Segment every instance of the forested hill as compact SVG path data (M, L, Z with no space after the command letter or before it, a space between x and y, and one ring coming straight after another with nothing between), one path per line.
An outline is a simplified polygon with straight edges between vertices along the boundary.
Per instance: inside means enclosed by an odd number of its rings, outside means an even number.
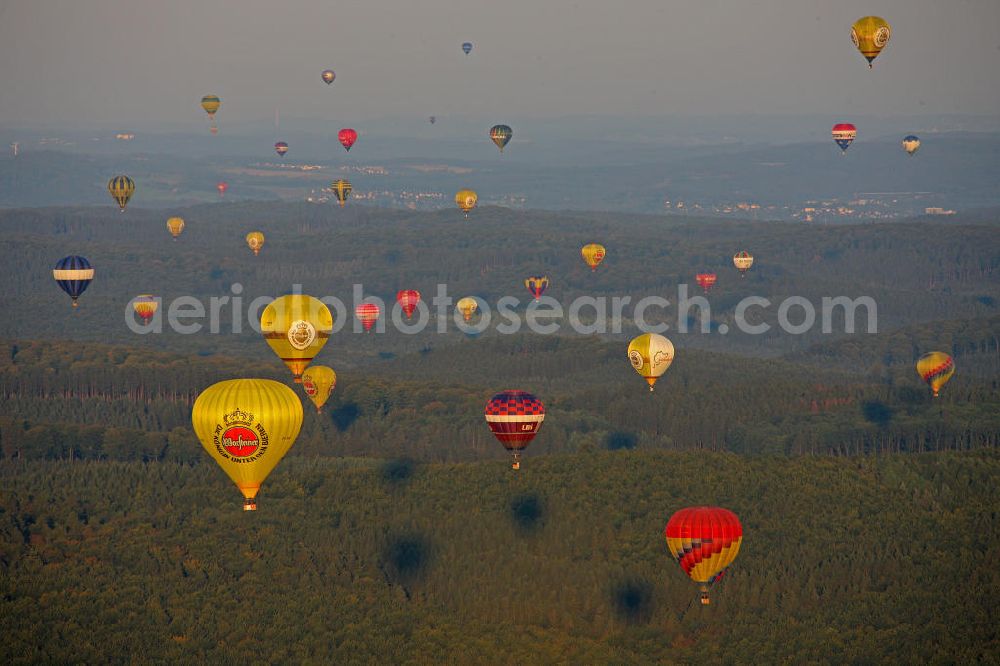
M997 568L1000 458L996 450L871 458L749 458L723 454L624 451L531 458L517 476L502 462L420 466L351 460L287 459L274 472L262 492L259 512L244 514L238 492L215 465L0 461L0 660L10 664L52 662L287 663L991 663L998 653L1000 573ZM700 607L695 586L668 555L662 532L668 516L679 507L706 502L726 506L740 515L746 537L733 567L712 589L712 606Z

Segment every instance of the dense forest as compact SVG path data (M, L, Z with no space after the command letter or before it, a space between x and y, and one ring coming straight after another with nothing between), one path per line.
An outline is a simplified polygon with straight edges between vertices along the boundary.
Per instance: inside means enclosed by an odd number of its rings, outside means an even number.
M995 450L859 458L740 456L702 452L622 451L532 458L518 476L500 462L449 465L351 459L293 458L280 465L265 488L257 514L239 511L239 495L215 466L174 463L0 461L0 589L1 658L6 663L52 662L573 663L943 663L994 661L1000 647L997 566L1000 457ZM662 528L674 509L713 502L738 512L745 530L744 544L730 572L712 588L712 606L697 604L696 588L667 554Z
M175 243L166 232L164 211L81 208L0 211L8 283L0 300L0 630L2 663L132 662L633 663L945 663L995 660L1000 648L997 506L1000 465L1000 259L993 213L879 224L816 226L671 217L476 209L468 222L452 210L429 213L292 204L238 203L185 208L188 227ZM353 284L391 304L397 288L418 288L427 299L444 282L453 298L518 296L522 315L530 298L521 281L529 274L548 274L554 298L662 295L675 302L678 286L705 269L718 272L707 332L682 332L675 307L646 319L669 324L677 358L651 394L630 366L624 349L641 327L626 313L620 331L501 334L493 324L481 334L387 331L356 335L347 323L314 361L337 369L338 387L318 415L297 386L306 414L298 440L264 485L256 515L241 512L239 492L203 451L191 428L192 403L202 390L223 378L264 377L290 383L290 373L245 320L237 333L226 309L219 332L135 334L126 324L132 296L150 292L165 299L276 296L294 289L351 302ZM702 609L695 587L668 555L662 533L668 516L685 505L724 505L739 515L746 535L740 555ZM754 295L772 299L870 296L878 305L878 332L845 333L842 318L800 335L781 331L773 309L758 311L771 332L722 334L741 298ZM515 475L482 418L490 395L508 387L530 390L546 404L546 420ZM56 259L79 253L95 264L97 276L75 310L51 279ZM958 371L936 400L914 371L915 360L931 349L952 354ZM609 257L594 274L580 261L579 246L592 240L606 244ZM731 267L732 254L745 247L757 258L745 280ZM265 230L267 243L256 259L242 242L253 227Z

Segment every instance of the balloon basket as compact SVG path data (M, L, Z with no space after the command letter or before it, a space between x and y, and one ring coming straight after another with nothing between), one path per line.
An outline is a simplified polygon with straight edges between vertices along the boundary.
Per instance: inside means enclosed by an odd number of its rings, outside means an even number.
M244 498L243 509L246 512L253 511L257 511L257 504L255 498Z

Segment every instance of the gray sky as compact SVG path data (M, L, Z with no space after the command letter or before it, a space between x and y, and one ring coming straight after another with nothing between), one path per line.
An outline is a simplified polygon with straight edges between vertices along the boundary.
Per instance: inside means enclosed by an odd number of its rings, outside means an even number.
M343 124L363 125L365 118L408 115L518 116L821 113L866 114L959 113L1000 114L1000 0L509 0L227 0L0 0L0 123L93 123L148 127L152 124L200 126L206 122L198 105L202 94L215 93L223 99L219 124L259 121L280 108L283 117L335 117ZM892 24L893 38L871 72L850 41L851 22L867 13L881 15ZM318 76L326 66L337 71L337 81L328 88ZM476 44L467 58L459 46L466 39Z

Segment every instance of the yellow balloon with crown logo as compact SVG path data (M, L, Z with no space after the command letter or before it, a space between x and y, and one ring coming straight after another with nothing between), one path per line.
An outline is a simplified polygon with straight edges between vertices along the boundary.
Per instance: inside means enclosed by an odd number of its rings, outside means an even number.
M299 433L303 418L302 402L295 392L280 382L267 379L234 379L217 383L202 391L193 405L192 425L205 450L220 466L240 490L244 497L244 511L257 510L256 498L262 483L291 447Z
M317 413L321 412L323 406L329 398L336 386L337 377L335 371L330 367L318 365L314 365L305 370L302 375L303 389L316 408Z
M675 354L674 347L670 340L661 335L653 333L645 333L633 339L629 344L627 355L632 366L647 382L650 391L654 391L654 386L659 377L663 375L673 362Z
M270 347L292 372L295 383L301 383L303 371L324 346L332 331L333 319L329 309L319 300L311 296L299 294L292 294L280 297L270 303L264 310L261 316L261 331Z

